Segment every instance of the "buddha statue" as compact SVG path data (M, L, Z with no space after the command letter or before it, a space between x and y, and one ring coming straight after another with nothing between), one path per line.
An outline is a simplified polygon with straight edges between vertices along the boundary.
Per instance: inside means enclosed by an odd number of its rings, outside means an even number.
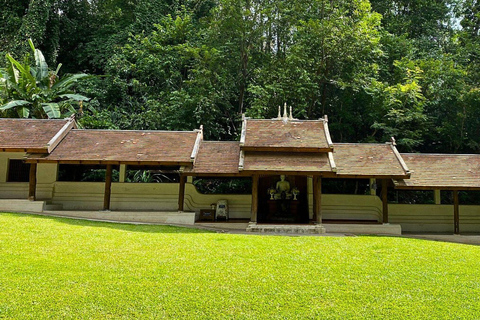
M280 182L279 180L276 184L276 189L275 198L276 200L283 199L291 199L292 196L290 184L286 179L285 175L281 175L280 178Z

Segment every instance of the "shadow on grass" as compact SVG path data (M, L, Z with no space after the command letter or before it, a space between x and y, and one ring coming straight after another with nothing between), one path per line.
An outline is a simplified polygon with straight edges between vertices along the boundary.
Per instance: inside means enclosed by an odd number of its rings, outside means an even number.
M27 216L36 219L51 220L62 223L77 226L101 228L107 228L132 232L153 233L214 233L213 231L184 226L158 225L111 222L100 221L81 219L74 217L61 217L38 214L26 213L19 213L5 212L4 214L19 216Z

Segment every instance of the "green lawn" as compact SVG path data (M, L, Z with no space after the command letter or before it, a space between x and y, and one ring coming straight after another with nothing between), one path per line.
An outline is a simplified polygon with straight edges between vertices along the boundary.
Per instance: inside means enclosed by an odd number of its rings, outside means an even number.
M218 234L193 229L157 226L143 226L94 222L5 213L0 213L0 317L20 319L59 318L196 318L210 319L237 318L336 318L402 318L406 319L447 318L480 319L480 247L412 239L389 237L297 237Z

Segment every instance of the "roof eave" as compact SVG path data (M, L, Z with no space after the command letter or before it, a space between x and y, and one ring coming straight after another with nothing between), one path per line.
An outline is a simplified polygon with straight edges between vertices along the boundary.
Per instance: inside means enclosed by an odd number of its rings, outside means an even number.
M304 153L326 153L331 152L333 151L333 147L283 147L261 146L245 146L245 145L241 147L243 151L247 151L254 152L256 151L261 152L283 152Z

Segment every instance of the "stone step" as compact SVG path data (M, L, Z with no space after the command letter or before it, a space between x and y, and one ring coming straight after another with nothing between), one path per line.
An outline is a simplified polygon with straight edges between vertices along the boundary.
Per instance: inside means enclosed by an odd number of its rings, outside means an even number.
M325 228L321 225L284 225L266 224L262 224L250 223L245 230L248 232L268 233L291 234L321 234L325 233Z
M31 201L24 199L0 199L0 211L5 212L16 212L37 213L41 213L43 210L45 204L44 201Z
M63 206L62 204L58 204L46 203L44 207L44 210L47 211L52 211L63 210Z
M107 221L139 223L164 224L178 224L193 225L195 218L195 212L180 212L176 211L168 212L151 212L129 211L94 211L80 210L76 211L70 210L53 210L43 212L48 215L68 217L84 219L89 219Z
M327 233L337 233L360 234L365 234L388 235L402 235L401 225L397 224L353 224L349 223L345 224L326 223L328 224L324 224Z

